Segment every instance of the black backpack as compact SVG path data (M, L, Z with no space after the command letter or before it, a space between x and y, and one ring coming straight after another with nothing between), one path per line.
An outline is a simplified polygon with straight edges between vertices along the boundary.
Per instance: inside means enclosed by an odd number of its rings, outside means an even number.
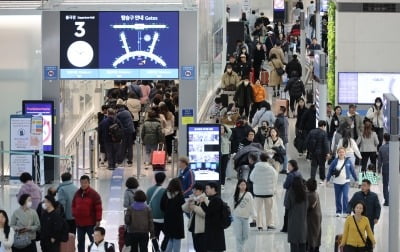
M109 252L115 252L115 247L113 243L110 243L106 241L104 243L104 251ZM93 243L89 245L88 250L90 252L92 248L94 243Z
M298 80L293 83L291 89L292 89L292 93L291 95L295 97L301 97L303 93L304 85L304 84L300 78Z
M233 217L232 219L232 217L231 210L227 203L221 200L222 202L221 219L221 227L225 229L226 229L231 225Z
M123 135L123 130L119 123L115 121L109 126L109 134L111 137L112 142L116 143L120 143L122 141Z

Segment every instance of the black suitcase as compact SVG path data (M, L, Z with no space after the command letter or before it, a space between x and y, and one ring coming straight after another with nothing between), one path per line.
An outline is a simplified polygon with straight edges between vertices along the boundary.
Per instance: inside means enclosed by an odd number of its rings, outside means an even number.
M229 101L229 99L228 94L221 94L220 96L223 107L228 107Z

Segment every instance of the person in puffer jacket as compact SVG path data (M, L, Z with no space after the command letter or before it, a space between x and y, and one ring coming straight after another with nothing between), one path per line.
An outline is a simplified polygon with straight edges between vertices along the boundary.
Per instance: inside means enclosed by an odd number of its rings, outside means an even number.
M99 226L102 219L102 204L100 195L96 191L90 187L90 179L87 175L83 175L80 179L80 183L81 185L80 189L76 192L72 202L72 213L75 219L76 224L77 228L78 244L78 252L85 252L85 234L88 234L89 240L93 243L93 236L94 228Z
M257 224L259 230L263 230L263 222L264 214L266 219L267 229L275 229L273 221L273 215L272 211L273 207L273 198L275 194L277 188L277 184L278 174L273 166L269 161L270 158L266 152L262 152L260 156L260 162L256 163L254 169L250 175L250 179L253 183L253 189L255 202L255 206L257 211ZM263 207L264 205L265 211L263 212Z

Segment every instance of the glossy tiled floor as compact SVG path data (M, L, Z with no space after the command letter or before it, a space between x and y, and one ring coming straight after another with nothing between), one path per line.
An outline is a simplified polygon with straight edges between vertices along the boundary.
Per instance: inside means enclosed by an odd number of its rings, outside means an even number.
M126 178L132 175L136 175L136 167L124 167L112 172L102 168L98 171L98 179L92 181L92 185L101 195L103 202L103 217L102 226L106 227L107 231L106 239L110 241L117 243L117 230L119 225L123 223L123 217L122 198ZM249 239L246 246L246 251L278 251L280 252L291 251L287 242L287 235L278 231L282 225L283 215L283 199L284 191L282 187L285 176L279 174L279 188L276 200L275 222L278 229L273 232L251 230ZM322 234L322 245L319 251L328 252L333 251L335 235L342 232L344 219L334 217L335 209L333 185L319 187L318 191L320 195L322 211L323 211ZM375 227L375 232L378 243L375 251L384 252L388 252L388 208L383 206L380 223ZM6 186L4 190L0 191L0 208L4 208L10 213L17 208L17 202L15 196L18 186ZM153 182L151 170L142 170L140 180L140 188L146 190ZM222 194L224 200L231 202L236 181L233 179L227 181L227 184ZM235 240L232 228L226 229L226 237L227 251L236 251L235 244ZM304 177L308 179L310 163L303 158L298 158L299 165ZM182 252L193 251L190 233L186 233L186 238L182 243ZM290 158L297 158L297 153L294 148L290 144L289 151ZM381 187L373 188L379 195L382 202ZM349 194L350 196L358 189L352 188ZM171 170L169 167L168 176L171 177ZM235 176L232 171L230 173L231 178ZM291 129L294 123L291 120ZM293 139L292 130L290 139Z

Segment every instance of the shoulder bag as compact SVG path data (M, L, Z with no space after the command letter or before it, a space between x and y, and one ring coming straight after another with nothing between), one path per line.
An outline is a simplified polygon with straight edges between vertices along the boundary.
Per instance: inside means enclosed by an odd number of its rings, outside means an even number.
M240 199L236 202L235 201L234 208L235 210L240 204L247 193L248 192L245 192Z
M29 232L23 232L25 233L17 232L16 231L14 238L13 247L14 247L18 249L23 249L29 246L32 242L29 236Z
M333 172L333 174L335 177L339 177L343 169L344 168L347 161L347 158L346 158L341 168L339 169L341 170L337 170L336 167Z
M353 219L356 226L358 232L362 240L365 245L364 250L365 248L365 252L369 252L373 250L373 247L372 242L367 235L367 239L365 241L364 237L361 232L359 228L355 218L353 214Z
M272 59L271 61L278 75L280 76L284 75L285 72L282 67L276 68L275 64L274 63Z

